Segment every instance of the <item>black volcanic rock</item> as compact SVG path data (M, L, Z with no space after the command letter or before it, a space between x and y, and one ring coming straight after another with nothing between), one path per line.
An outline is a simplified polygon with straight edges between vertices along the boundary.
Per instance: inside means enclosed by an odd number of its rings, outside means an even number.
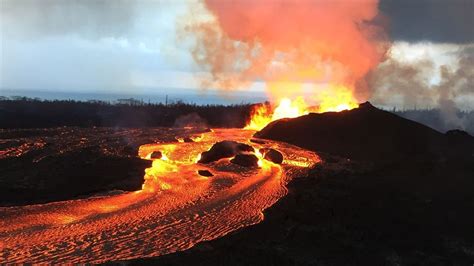
M245 144L241 143L237 143L239 144L236 146L238 152L252 152L252 153L254 152L254 148L252 146Z
M264 160L265 159L272 162L277 164L281 164L282 163L284 158L281 152L271 148L262 148L264 149L260 149L260 153L264 156Z
M253 154L238 154L231 160L231 164L232 163L245 167L258 167L258 158Z
M219 160L223 158L229 158L233 157L238 154L245 152L254 152L254 148L246 144L240 143L233 141L222 141L214 144L209 151L203 152L201 155L201 159L197 162L205 164Z
M161 159L162 157L162 153L159 151L153 151L150 155L150 159Z
M266 142L262 140L258 139L251 139L250 142L260 144L266 144Z
M314 113L292 119L283 119L272 122L263 129L255 134L255 137L282 141L311 150L325 152L349 158L364 160L385 160L402 159L408 157L425 156L429 155L440 156L452 152L450 146L452 142L449 137L428 127L413 121L402 118L389 112L377 109L368 102L360 104L360 107L352 110L339 112L330 112L318 114ZM467 154L473 154L473 142L464 137L455 137L455 139L463 139L464 147L455 151ZM447 135L464 135L459 133ZM459 143L456 147L460 147Z
M202 176L208 177L212 177L213 175L210 171L206 170L198 170L198 174Z

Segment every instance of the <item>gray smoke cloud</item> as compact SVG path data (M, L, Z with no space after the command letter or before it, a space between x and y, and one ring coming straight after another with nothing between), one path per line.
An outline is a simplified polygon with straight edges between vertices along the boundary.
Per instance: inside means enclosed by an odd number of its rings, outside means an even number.
M447 127L456 127L464 129L466 128L465 124L469 122L456 115L459 111L459 110L454 100L457 97L462 97L474 95L474 54L468 49L460 52L457 69L454 70L449 67L444 65L440 67L441 82L434 88L438 93L438 105L441 110L442 117Z
M436 64L434 58L426 56L410 61L403 61L399 58L390 58L380 66L367 77L368 82L373 91L372 101L377 104L388 106L392 104L391 100L398 97L399 100L405 108L412 108L416 107L427 108L439 108L441 112L441 117L444 122L446 128L458 128L465 129L467 124L471 122L459 116L459 101L465 98L474 96L474 45L466 45L461 47L458 51L451 52L450 56L455 59L451 62L444 64Z

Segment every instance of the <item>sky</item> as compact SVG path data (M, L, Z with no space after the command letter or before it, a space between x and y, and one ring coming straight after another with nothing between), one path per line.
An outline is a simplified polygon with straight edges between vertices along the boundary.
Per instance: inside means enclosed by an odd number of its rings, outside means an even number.
M210 75L195 63L190 52L193 41L179 34L179 26L189 16L203 11L190 8L195 1L168 0L0 0L0 91L14 90L136 94L149 95L188 91L201 95L213 92L213 88L201 89L200 78ZM435 67L427 82L434 84L441 79L437 70L441 65L455 66L463 55L474 55L474 0L381 0L379 6L387 23L393 44L385 70L396 65L400 69L400 61L416 66L419 62L430 61ZM414 105L430 107L437 104L433 99L412 97L406 90L399 89L391 91L385 85L392 81L386 79L382 85L379 78L373 81L374 91L373 100L387 106L396 105L403 107ZM474 84L461 85L468 88L458 90L468 92L456 97L457 104L466 110L473 102ZM265 85L259 80L246 87L246 91L262 95ZM224 95L223 101L235 102L234 96Z

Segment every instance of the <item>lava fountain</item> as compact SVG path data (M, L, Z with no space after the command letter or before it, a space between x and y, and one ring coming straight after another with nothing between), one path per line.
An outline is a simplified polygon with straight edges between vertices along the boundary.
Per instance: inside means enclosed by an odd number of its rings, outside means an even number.
M357 107L359 102L366 102L370 94L364 77L384 59L389 46L383 23L383 17L378 11L378 0L342 1L314 0L286 1L275 0L255 1L230 1L204 0L193 6L190 16L183 29L185 35L193 37L191 52L196 63L211 74L202 80L203 87L211 87L223 90L249 89L256 83L263 83L271 104L257 106L252 112L252 117L245 128L259 130L272 121L283 118L292 118L312 112L340 111ZM207 15L193 16L197 10Z
M307 114L311 112L323 113L324 112L336 112L353 109L359 106L351 91L343 87L338 87L340 88L330 90L331 94L325 93L320 99L320 104L317 106L309 106L302 97L299 97L294 100L287 98L283 98L279 100L279 104L275 106L269 103L255 105L251 111L250 119L244 129L256 130L260 130L273 121L284 118L293 118Z

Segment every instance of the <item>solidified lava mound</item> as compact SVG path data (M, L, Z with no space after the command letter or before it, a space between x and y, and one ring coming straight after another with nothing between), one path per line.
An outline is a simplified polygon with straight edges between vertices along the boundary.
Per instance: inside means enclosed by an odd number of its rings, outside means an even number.
M371 160L381 161L428 155L443 156L455 153L465 155L473 154L474 148L473 138L469 136L457 137L454 144L452 134L444 134L421 124L398 116L389 112L378 109L367 102L362 104L357 108L352 110L339 112L330 112L318 114L314 113L291 119L283 119L272 122L254 136L260 138L282 141L314 151L324 152L358 160Z
M198 174L202 176L209 177L215 176L208 170L198 170Z
M265 160L272 161L273 163L280 164L282 163L284 158L283 157L282 153L274 149L268 148L262 148L264 149L260 149L260 153L263 154Z
M229 162L245 167L251 167L253 168L258 167L258 158L253 154L238 154Z
M150 159L158 159L162 158L162 153L159 151L153 151L150 156Z
M201 159L197 162L205 164L212 162L217 161L223 158L229 158L233 157L238 154L248 152L254 152L254 148L249 145L241 143L234 141L222 141L214 144L209 151L203 152L201 155Z

